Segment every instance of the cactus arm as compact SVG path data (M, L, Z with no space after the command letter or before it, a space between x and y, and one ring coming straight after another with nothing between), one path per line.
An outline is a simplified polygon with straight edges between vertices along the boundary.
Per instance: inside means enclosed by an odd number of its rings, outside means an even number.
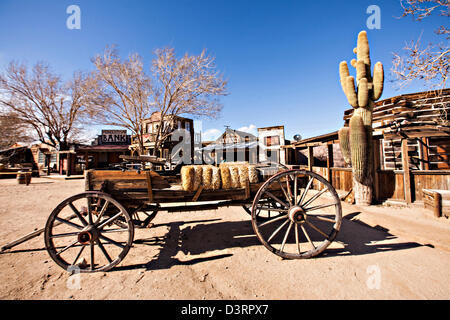
M351 165L351 158L350 145L349 136L350 130L349 132L349 127L342 127L338 132L339 142L344 160L346 164Z
M356 90L353 76L348 76L345 80L345 86L346 90L345 90L348 101L351 106L355 108L358 108L359 105L358 104Z
M370 52L368 40L366 31L362 31L358 34L357 47L357 61L363 61L366 66L366 72L367 76L366 77L369 81L370 82L371 65Z
M372 97L374 101L378 100L381 96L383 91L384 76L384 72L383 65L381 62L377 62L374 67L373 76L373 93Z
M342 61L339 66L340 81L342 88L343 91L346 95L346 92L345 79L350 75L349 72L348 66L346 61Z

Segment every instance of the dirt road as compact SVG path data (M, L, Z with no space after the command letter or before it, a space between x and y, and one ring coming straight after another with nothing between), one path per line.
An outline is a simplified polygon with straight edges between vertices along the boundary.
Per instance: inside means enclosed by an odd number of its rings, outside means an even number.
M337 239L326 253L318 258L306 260L281 260L262 246L253 234L250 218L242 208L232 207L209 212L173 213L161 213L154 219L154 228L136 231L134 246L121 264L110 272L70 276L52 261L45 250L42 235L0 255L0 299L243 299L450 299L450 252L444 248L428 246L414 241L415 237L399 236L378 228L373 228L360 221L345 219ZM16 180L0 180L0 246L43 226L52 209L66 197L83 191L84 180L61 181L35 177L29 186L15 184ZM355 209L348 205L344 207L344 216L351 217Z

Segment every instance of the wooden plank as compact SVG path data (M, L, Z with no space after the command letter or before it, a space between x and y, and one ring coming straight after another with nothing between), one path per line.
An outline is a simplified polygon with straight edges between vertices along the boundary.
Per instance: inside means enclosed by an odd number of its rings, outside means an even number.
M408 144L408 139L403 139L402 142L402 165L403 169L404 189L405 199L406 203L410 203L412 202L411 191L411 178L409 164L408 147L407 142Z
M198 199L204 188L203 185L201 185L196 192L192 200L192 202L196 202Z
M307 151L308 149L308 170L311 171L313 170L314 163L313 148L312 146L308 146Z
M148 193L149 202L152 203L153 203L153 197L152 184L151 173L148 171L146 171L146 178Z
M327 179L331 184L332 182L332 176L331 167L333 167L333 160L334 156L333 151L333 146L332 144L328 144L327 147Z

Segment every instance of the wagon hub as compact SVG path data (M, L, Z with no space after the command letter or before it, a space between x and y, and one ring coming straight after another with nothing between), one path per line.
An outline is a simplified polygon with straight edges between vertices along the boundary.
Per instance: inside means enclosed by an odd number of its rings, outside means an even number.
M88 244L94 241L98 238L98 233L96 229L92 226L88 226L78 234L78 242L79 242L84 245Z
M290 208L288 212L288 216L291 221L298 224L304 223L306 220L306 214L302 207L298 206L294 206Z

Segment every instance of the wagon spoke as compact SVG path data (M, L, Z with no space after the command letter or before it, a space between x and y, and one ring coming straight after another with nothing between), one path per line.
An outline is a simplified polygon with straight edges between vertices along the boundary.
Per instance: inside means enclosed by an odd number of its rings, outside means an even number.
M304 200L305 197L308 192L311 185L313 181L313 177L310 177L310 180L308 182L307 186L306 186L304 191L302 195L297 204L297 205L301 205L303 200Z
M328 238L328 235L325 233L320 229L319 228L308 221L306 221L307 224L315 230L326 238Z
M261 227L266 225L280 220L285 219L287 218L287 214L282 216L281 216L265 222L260 224L260 225L257 226L260 227Z
M125 246L120 243L105 236L101 235L99 235L99 239L100 238L109 243L117 246L121 248L125 248Z
M66 251L78 243L78 240L68 245L56 253L57 256L58 254L58 256L62 253Z
M289 197L288 199L290 204L293 205L292 200L292 193L290 185L290 177L288 174L286 177L286 181L287 189Z
M330 203L332 204L328 204L320 205L308 208L304 208L305 211L307 212L316 210L328 207L338 205L335 203Z
M292 201L288 195L285 189L280 181L278 179L277 183L278 182L282 190L282 191L286 198L292 206Z
M270 192L268 191L264 192L270 197L280 204L284 206L286 208L287 208L290 206L288 205L277 197Z
M82 222L83 226L87 226L88 224L87 222L81 214L73 204L74 203L69 203L69 206L79 219Z
M269 243L276 235L289 221L290 220L287 220L277 228L271 235L267 241Z
M80 230L84 228L83 227L77 224L71 222L65 219L58 217L57 217L54 219L60 222L68 225Z
M94 224L93 223L92 216L91 199L90 197L86 197L87 201L88 220L90 225Z
M102 230L102 233L110 233L123 232L127 232L130 230L127 228L122 228L120 229L112 229Z
M321 190L321 191L317 193L307 201L303 204L303 207L307 207L306 206L314 201L327 191L328 189L326 186L325 188Z
M92 241L90 244L90 251L91 265L90 269L91 271L94 270L94 244Z
M289 210L287 209L274 208L259 206L261 207L257 207L258 209L267 211L271 212L269 211L287 212Z
M279 251L282 252L286 243L286 241L288 237L288 236L293 224L293 222L291 221L286 232L281 246Z
M105 220L96 227L99 229L101 229L106 225L110 223L111 223L122 215L122 212L120 212L118 213L112 217L108 219Z
M66 233L51 235L50 238L59 238L73 236L77 236L78 234L78 232L72 232L70 233Z
M99 239L98 238L97 243L101 250L104 255L110 264L112 261L112 260L107 252L105 248Z
M109 204L109 201L107 200L105 200L105 202L97 218L96 223L98 223L101 219L107 208Z
M299 255L300 254L301 254L300 244L299 241L298 226L299 225L295 224L295 234L296 242Z
M315 250L316 248L310 238L306 230L302 224L301 227L301 228L307 239L311 245L314 249Z
M74 260L75 261L71 264L74 265L75 265L77 261L81 255L86 246L82 246L79 252Z

